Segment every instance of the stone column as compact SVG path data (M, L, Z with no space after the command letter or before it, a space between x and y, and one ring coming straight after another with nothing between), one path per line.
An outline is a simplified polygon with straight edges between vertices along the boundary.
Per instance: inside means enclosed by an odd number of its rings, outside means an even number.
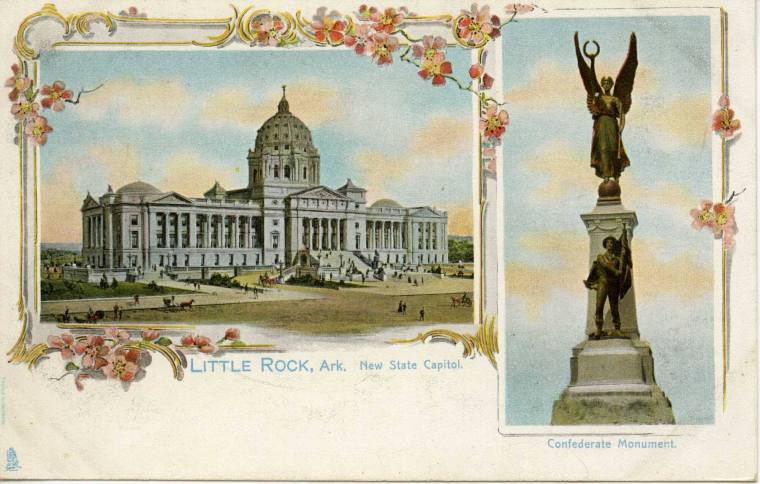
M105 266L109 268L113 268L113 263L112 258L113 254L112 233L112 225L111 204L105 206L104 212L105 214L104 219L105 241L104 247L105 259ZM140 225L144 231L144 223Z
M332 223L333 219L329 218L330 219L326 219L327 227L327 247L328 251L333 249L332 244L332 240L333 232Z
M443 231L442 238L443 242L444 258L444 262L447 263L449 262L448 257L448 226L447 222L446 222L442 224Z
M215 215L216 237L216 244L217 248L223 248L223 222L222 215Z
M204 219L204 244L205 248L211 248L211 232L212 214L206 213Z
M197 247L196 238L197 240L197 229L196 225L197 221L197 214L194 212L190 212L188 215L188 247L193 248Z
M348 223L347 219L341 219L339 222L339 227L341 228L340 233L340 245L339 249L344 251L347 249L348 233Z
M316 250L322 250L322 219L320 218L316 218Z
M231 248L239 248L239 235L238 216L234 215L231 218Z

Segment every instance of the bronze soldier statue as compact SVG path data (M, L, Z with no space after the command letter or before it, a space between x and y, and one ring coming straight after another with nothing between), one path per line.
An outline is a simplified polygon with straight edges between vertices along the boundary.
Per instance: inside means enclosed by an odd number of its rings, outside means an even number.
M619 311L619 302L625 295L632 285L632 263L625 225L620 240L610 236L604 239L603 244L605 252L599 254L593 263L588 278L583 281L588 289L597 290L595 310L596 333L589 337L598 340L603 336L604 312L605 305L608 299L612 318L614 330L608 336L620 338L624 336L620 333L621 321Z
M579 71L587 94L587 107L594 121L592 134L591 165L595 170L595 174L604 180L600 186L600 196L603 190L610 194L619 195L618 179L625 168L631 164L622 141L622 132L625 126L625 116L631 106L632 101L631 97L637 65L637 48L635 32L631 34L627 56L614 82L612 77L604 76L599 83L595 70L595 60L600 51L597 41L590 41L597 47L594 53L587 52L588 42L584 43L582 55L576 31L574 38L575 49ZM583 54L590 60L588 65L584 59Z

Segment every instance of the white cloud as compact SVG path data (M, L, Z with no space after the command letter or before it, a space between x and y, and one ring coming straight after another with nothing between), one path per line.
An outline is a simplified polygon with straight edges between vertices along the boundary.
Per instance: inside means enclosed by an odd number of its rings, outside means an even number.
M194 102L192 94L183 83L175 79L161 79L146 81L124 78L119 78L108 81L96 91L83 95L82 100L72 111L75 115L87 120L102 121L115 119L129 125L159 127L166 130L174 130L189 117Z
M231 127L248 130L258 129L263 123L277 111L277 107L283 92L277 87L271 86L262 98L253 98L251 91L238 87L225 87L214 92L205 100L201 113L201 124L210 127ZM343 103L339 102L339 92L331 85L317 79L306 79L288 85L286 96L291 111L311 129L335 121L348 114Z

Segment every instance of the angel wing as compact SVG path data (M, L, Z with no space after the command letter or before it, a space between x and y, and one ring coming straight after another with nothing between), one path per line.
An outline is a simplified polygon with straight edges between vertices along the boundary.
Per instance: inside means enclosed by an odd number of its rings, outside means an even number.
M637 54L637 41L635 33L631 33L628 52L625 60L616 78L614 85L613 95L621 101L624 113L629 111L632 102L631 95L633 87L636 70L638 65Z
M595 95L601 94L602 90L597 78L594 67L594 61L592 57L591 61L591 65L589 66L584 59L580 47L578 37L578 32L575 32L574 39L575 50L576 54L579 71L587 94L587 106L590 112L594 115L593 106Z

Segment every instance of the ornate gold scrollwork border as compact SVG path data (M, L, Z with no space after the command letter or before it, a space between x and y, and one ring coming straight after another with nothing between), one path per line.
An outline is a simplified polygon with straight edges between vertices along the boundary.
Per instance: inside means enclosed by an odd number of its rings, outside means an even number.
M52 20L61 25L63 39L52 43L51 48L70 46L175 46L222 47L237 39L251 46L256 38L251 30L252 22L257 16L270 15L281 19L286 23L282 36L285 45L298 42L297 33L317 45L329 44L317 40L307 29L311 24L297 11L295 15L286 12L273 13L267 9L254 9L253 5L240 9L232 4L233 15L220 18L177 18L118 15L108 12L89 11L64 16L53 3L47 3L41 9L26 16L17 29L14 45L19 64L32 71L34 82L38 83L36 62L41 52L29 44L27 37L29 28L40 21ZM32 237L35 252L33 283L34 291L34 308L38 307L37 289L39 276L37 269L38 224L37 201L38 192L37 179L38 147L30 148L23 136L19 136L20 232L19 253L20 257L18 317L22 324L19 337L7 353L10 362L16 364L27 363L31 369L50 348L46 343L31 344L31 330L30 315L26 309L24 288L26 259L24 251L27 233L25 222L25 159L30 155L33 163L33 185L31 189L34 200ZM495 368L498 345L495 316L486 317L484 301L485 278L484 251L486 197L484 191L483 152L482 148L483 136L481 132L478 160L479 168L479 191L478 196L481 248L478 268L480 283L479 313L480 321L475 335L463 334L448 330L431 330L411 340L399 340L394 343L422 342L443 339L464 344L466 358L479 353L487 357ZM92 26L94 22L102 23L109 37L116 33L120 24L149 24L217 26L223 29L220 33L207 36L203 39L119 41L87 40L93 36ZM463 15L446 14L432 15L406 15L403 22L422 23L438 22L451 25L455 42L447 45L477 50L479 63L483 61L487 41L476 45L468 44L459 37L456 28ZM170 348L144 341L124 345L161 353L170 362L175 379L182 379L182 358ZM226 349L272 349L267 345L223 346ZM95 329L85 325L70 325L58 325L63 329ZM137 325L115 325L120 329L142 329ZM485 102L485 95L479 95L479 109L483 110ZM347 15L348 29L353 28L353 20ZM84 40L72 40L77 34ZM172 326L172 330L186 327Z

